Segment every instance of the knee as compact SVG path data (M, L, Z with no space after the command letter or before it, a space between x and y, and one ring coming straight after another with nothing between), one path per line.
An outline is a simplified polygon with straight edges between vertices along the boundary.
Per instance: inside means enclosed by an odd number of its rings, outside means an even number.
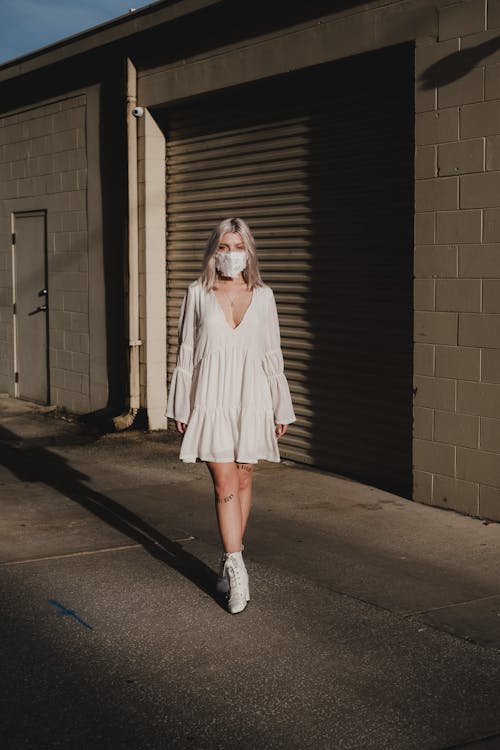
M250 487L252 480L253 468L251 464L241 464L238 466L239 484L239 489L244 490Z
M228 477L221 477L216 479L214 483L214 489L216 498L224 498L222 499L230 498L234 496L236 491L236 487L235 482Z

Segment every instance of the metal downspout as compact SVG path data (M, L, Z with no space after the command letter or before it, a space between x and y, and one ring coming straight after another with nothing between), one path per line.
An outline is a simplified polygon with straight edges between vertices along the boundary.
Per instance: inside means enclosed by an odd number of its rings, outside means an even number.
M137 155L137 118L132 114L137 102L137 79L136 68L128 57L126 63L126 115L128 162L128 288L129 302L129 390L130 394L129 411L112 419L117 430L122 430L132 425L140 407L139 348L143 343L139 338L139 252L138 229L138 178Z

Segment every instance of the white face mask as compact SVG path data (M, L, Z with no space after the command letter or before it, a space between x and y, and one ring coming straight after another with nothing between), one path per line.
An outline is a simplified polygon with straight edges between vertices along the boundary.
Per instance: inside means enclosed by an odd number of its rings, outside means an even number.
M240 251L233 251L225 252L217 251L215 254L215 266L223 275L233 278L246 268L247 264L247 253L245 249Z

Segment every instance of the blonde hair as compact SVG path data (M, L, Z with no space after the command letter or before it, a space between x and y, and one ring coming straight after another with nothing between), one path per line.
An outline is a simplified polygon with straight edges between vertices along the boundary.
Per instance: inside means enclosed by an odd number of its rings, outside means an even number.
M240 218L227 218L220 222L212 232L207 242L202 267L202 271L199 277L200 282L208 292L213 288L217 280L217 272L215 266L215 256L222 236L227 233L238 233L248 254L248 260L246 268L242 271L242 275L249 289L265 285L260 274L254 237L245 221Z

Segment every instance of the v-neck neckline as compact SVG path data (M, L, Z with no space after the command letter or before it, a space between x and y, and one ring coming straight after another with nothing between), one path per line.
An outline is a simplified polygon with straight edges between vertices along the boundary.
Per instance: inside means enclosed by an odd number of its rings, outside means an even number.
M210 290L215 300L216 305L219 310L226 325L229 330L234 332L240 328L244 322L250 309L252 306L255 298L256 288L252 289L252 295L251 300L245 311L243 316L238 325L234 327L231 327L226 317L223 309L213 289Z

